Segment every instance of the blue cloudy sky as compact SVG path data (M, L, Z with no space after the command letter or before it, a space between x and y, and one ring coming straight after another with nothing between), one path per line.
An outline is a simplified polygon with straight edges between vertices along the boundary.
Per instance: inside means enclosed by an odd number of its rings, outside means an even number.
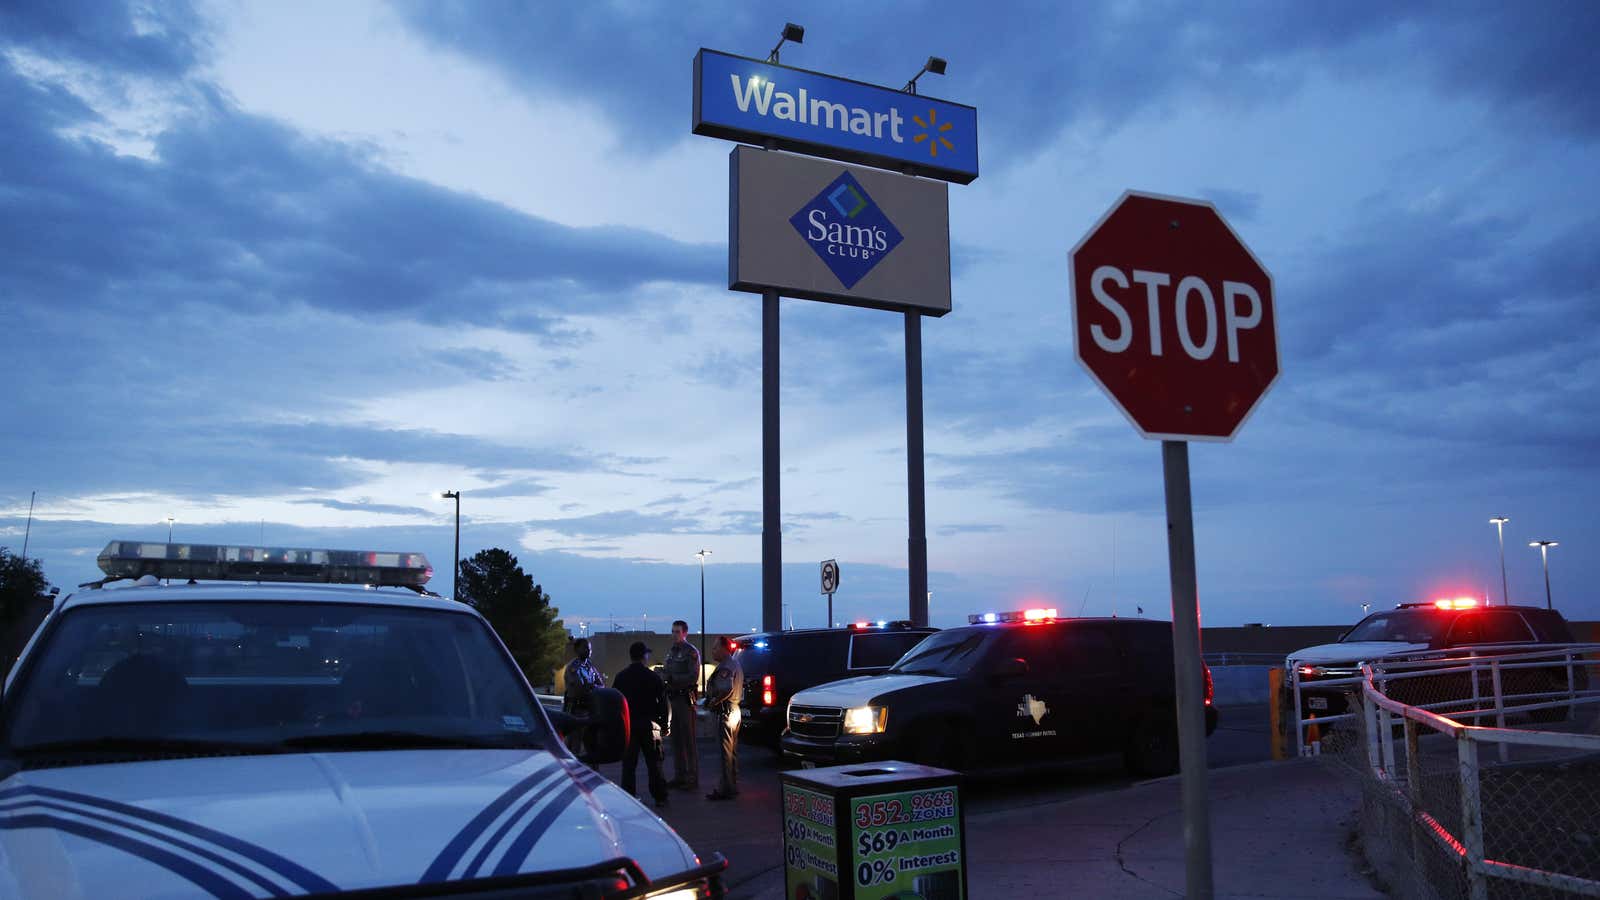
M1159 445L1139 439L1071 358L1066 253L1125 187L1212 199L1275 275L1283 376L1235 443L1192 448L1202 603L1208 624L1350 622L1370 603L1499 590L1492 514L1505 514L1512 599L1543 600L1535 538L1551 537L1554 597L1571 618L1600 619L1600 518L1600 165L1600 4L1578 2L1494 3L717 4L460 2L206 3L24 2L0 5L0 413L0 543L20 547L31 490L39 493L29 546L57 585L95 578L94 553L112 537L179 539L423 550L448 571L453 510L436 492L463 491L463 548L511 547L572 619L661 622L698 604L697 548L711 547L709 627L730 632L757 625L760 533L759 300L725 290L727 143L689 134L691 59L700 46L760 56L787 18L808 28L784 62L898 86L932 53L951 62L923 91L979 107L983 176L951 191L955 312L925 325L929 550L935 624L1035 600L1091 614L1167 609ZM904 614L906 528L901 321L889 313L783 301L784 583L796 624L821 623L815 561L837 556L845 567L838 618Z

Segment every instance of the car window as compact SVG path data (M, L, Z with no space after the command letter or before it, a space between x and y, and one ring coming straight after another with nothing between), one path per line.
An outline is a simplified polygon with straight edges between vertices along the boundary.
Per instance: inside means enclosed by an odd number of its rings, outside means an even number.
M1008 631L995 651L998 658L1022 658L1028 662L1030 674L1048 679L1068 678L1084 674L1116 671L1119 667L1118 652L1112 636L1106 629L1085 624L1073 624L1068 626L1015 628Z
M1339 641L1345 643L1372 641L1382 641L1416 643L1432 643L1441 637L1450 620L1446 614L1430 609L1400 610L1373 614L1358 624Z
M521 678L481 619L462 613L354 604L248 602L124 603L89 606L67 611L48 635L6 701L6 742L12 747L125 738L268 742L330 733L400 731L448 737L480 736L523 745L542 733L543 723Z
M1547 610L1521 610L1520 613L1533 629L1538 641L1552 643L1574 643L1575 641L1569 625L1559 612Z
M851 635L849 652L848 669L886 668L894 664L925 637L925 632L865 632Z
M903 656L890 671L895 673L940 675L954 677L966 674L976 665L995 636L995 631L973 628L966 628L938 632L928 636Z
M1484 611L1460 615L1450 630L1448 642L1454 646L1531 641L1534 637L1519 614L1508 610L1484 610Z

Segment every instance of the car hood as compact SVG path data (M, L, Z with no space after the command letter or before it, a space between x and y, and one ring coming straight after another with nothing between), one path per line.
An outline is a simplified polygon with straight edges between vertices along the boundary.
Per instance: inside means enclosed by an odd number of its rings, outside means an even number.
M941 676L902 674L881 674L847 679L809 688L794 695L793 704L846 707L865 704L876 698L895 691L931 684L950 682L953 678Z
M1290 653L1286 660L1290 663L1363 662L1427 650L1430 646L1425 643L1411 643L1395 641L1366 641L1333 643L1309 647Z
M634 799L577 761L542 750L426 750L197 758L27 770L0 781L0 896L67 898L130 896L184 900L188 898L283 896L572 868L632 856L651 880L697 866L693 852L668 826Z

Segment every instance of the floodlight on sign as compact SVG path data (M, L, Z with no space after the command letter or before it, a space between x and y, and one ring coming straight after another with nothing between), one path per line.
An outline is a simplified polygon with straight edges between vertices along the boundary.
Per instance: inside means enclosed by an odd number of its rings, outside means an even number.
M432 568L423 553L241 546L110 541L96 561L108 579L135 579L145 575L168 579L332 583L421 588L431 578Z

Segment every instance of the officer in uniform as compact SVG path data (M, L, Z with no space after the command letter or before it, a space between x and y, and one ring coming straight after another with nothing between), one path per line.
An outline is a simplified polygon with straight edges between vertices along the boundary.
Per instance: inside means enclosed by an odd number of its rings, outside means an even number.
M694 704L698 690L701 673L701 663L699 654L687 638L689 625L683 620L676 620L672 626L673 642L666 655L664 667L668 697L671 711L670 734L674 763L674 776L668 786L684 789L698 788L698 761Z
M721 778L718 788L705 796L711 800L730 800L738 795L737 739L741 718L740 704L742 700L744 675L730 639L719 637L712 652L718 664L707 685L707 704L719 724L721 759Z
M658 808L668 803L668 791L662 772L661 744L656 732L667 733L669 725L669 710L665 685L660 676L648 667L649 648L643 641L635 641L629 649L631 664L615 677L614 686L627 699L630 721L629 738L622 761L621 788L637 797L636 780L637 761L642 752L645 760L649 790Z
M573 643L574 657L565 668L564 679L563 711L576 716L587 716L590 711L590 702L594 690L605 686L604 676L590 660L591 652L590 642L585 638L579 638ZM568 748L581 757L585 749L584 730L580 729L570 739Z

